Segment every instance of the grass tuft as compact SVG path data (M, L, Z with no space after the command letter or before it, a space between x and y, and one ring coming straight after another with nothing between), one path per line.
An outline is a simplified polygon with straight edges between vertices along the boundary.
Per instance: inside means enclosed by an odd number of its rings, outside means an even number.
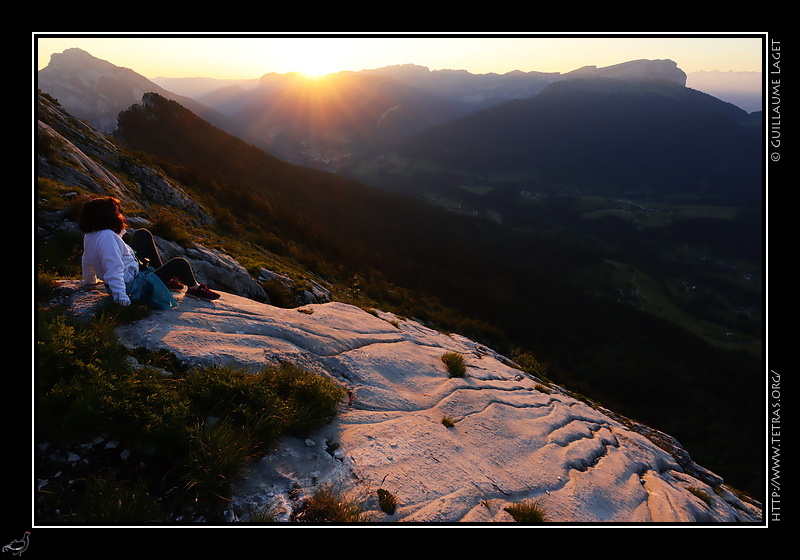
M711 497L709 493L702 489L698 488L694 486L690 486L687 490L692 494L697 497L702 501L709 507L713 507L713 502Z
M395 496L388 491L381 488L377 490L377 494L380 508L383 512L392 515L396 512L397 502Z
M314 523L351 523L368 521L367 516L360 505L330 484L326 484L318 488L308 499L297 517L298 521Z
M446 366L450 377L465 377L466 373L466 364L463 355L455 352L448 352L441 356L441 359Z
M543 508L534 500L525 500L525 501L513 504L503 509L513 517L514 521L521 523L541 523L547 521L547 517Z
M234 484L241 479L249 462L252 458L253 446L248 438L241 435L238 428L227 419L221 422L205 423L197 422L193 428L190 437L190 447L185 477L188 489L193 491L200 499L219 498L226 500L230 497Z

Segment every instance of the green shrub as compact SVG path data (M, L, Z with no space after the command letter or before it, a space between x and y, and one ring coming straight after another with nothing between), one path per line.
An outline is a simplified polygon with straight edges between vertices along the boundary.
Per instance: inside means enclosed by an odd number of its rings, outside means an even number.
M455 352L448 352L441 356L441 359L447 367L450 377L464 377L466 374L466 364L463 355Z
M37 322L36 359L37 379L46 391L56 382L69 378L80 372L88 365L96 365L105 369L125 367L126 350L119 343L113 333L114 324L109 318L101 318L86 324L78 325L71 323L64 315L40 313Z
M81 374L55 384L50 392L43 397L40 410L42 419L51 436L56 435L68 441L76 441L104 434L126 442L135 449L146 449L156 445L165 451L177 451L185 439L189 418L188 403L182 399L169 379L149 368L126 371L109 371L93 365L86 365Z
M515 351L513 359L519 366L522 370L531 375L540 379L545 380L547 379L546 369L533 355L527 352Z
M192 240L187 232L184 219L168 208L164 207L152 213L151 218L152 223L148 228L154 235L177 243L181 245L185 246Z
M264 370L258 383L273 390L285 405L288 419L287 430L290 434L298 436L307 435L310 431L331 421L335 415L337 405L346 397L346 392L342 387L323 377L302 369L285 361L280 366L270 367Z
M251 384L246 371L231 366L212 366L191 370L185 377L181 385L182 392L191 403L193 415L200 418L220 417L233 411L243 411L253 408L261 408L264 403L258 403L258 398L250 389ZM243 416L240 420L246 420Z
M43 437L74 441L102 434L137 443L140 448L163 444L169 450L184 437L188 413L187 404L177 392L175 383L152 368L132 368L126 359L127 353L114 337L109 321L100 320L78 326L69 324L63 316L57 316L49 320L40 320L37 342L37 425Z
M186 474L187 488L204 498L215 497L227 500L230 496L234 484L241 479L250 460L253 447L252 443L237 427L227 420L214 423L196 423L190 437L189 459Z

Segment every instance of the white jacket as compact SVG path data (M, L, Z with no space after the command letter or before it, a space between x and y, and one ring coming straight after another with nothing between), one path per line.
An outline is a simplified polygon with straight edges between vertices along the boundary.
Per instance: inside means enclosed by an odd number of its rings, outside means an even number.
M130 299L127 293L125 284L130 281L138 274L139 266L133 250L113 230L107 229L84 234L84 249L82 260L83 279L85 284L96 284L98 279L103 281L109 289L115 301L124 305L130 304Z

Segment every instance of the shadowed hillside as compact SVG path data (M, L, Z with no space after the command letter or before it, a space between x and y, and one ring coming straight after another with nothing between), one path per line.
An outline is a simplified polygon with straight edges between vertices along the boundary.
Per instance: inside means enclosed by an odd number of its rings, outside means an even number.
M552 83L535 97L508 102L422 132L387 155L373 180L389 185L422 188L436 192L464 185L482 185L531 190L547 188L611 194L719 196L751 200L761 197L760 118L698 91L664 81L645 84L601 79L573 80Z

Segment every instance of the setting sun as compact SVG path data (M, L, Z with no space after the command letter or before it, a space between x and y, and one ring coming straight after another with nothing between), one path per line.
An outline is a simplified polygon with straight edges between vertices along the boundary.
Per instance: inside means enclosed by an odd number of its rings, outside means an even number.
M296 72L308 78L315 79L321 78L340 70L328 61L324 60L304 59L299 56L294 64Z
M330 71L320 70L306 70L298 72L305 77L314 80L326 77L331 73Z
M338 50L332 48L333 44L329 41L311 38L289 41L284 44L280 51L279 57L287 66L297 73L313 78L319 78L342 70L342 60ZM270 56L275 56L279 53L270 52Z

